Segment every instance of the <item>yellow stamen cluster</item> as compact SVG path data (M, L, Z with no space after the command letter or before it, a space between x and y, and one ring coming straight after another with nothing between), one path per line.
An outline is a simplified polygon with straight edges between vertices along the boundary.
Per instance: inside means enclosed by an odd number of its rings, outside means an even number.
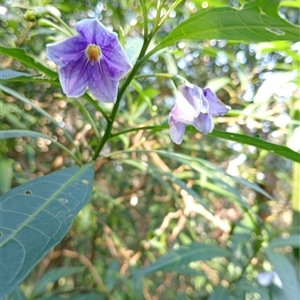
M92 64L100 59L101 59L102 55L101 48L99 46L92 44L88 46L86 50L86 54L88 58Z

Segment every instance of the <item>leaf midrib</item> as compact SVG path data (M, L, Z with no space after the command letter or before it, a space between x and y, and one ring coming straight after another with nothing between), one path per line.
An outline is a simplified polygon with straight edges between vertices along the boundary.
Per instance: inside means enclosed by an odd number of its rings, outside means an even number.
M42 211L53 201L56 197L74 181L89 167L90 167L90 164L85 165L87 166L80 167L76 173L61 187L38 209L18 228L11 234L1 243L0 244L0 248L1 248L7 243L11 240L24 228Z

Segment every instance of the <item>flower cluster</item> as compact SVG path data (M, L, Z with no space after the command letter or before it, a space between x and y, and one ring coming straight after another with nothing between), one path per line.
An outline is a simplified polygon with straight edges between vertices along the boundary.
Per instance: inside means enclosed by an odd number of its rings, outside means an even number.
M115 33L109 31L96 19L86 19L77 23L75 27L79 35L68 38L66 40L47 45L47 49L46 54L48 59L56 63L59 67L59 77L64 93L69 97L79 97L83 95L88 87L97 99L106 102L116 102L118 83L132 67L130 62Z
M225 114L231 109L221 102L217 97L209 88L203 89L193 84L187 83L187 84L179 86L175 104L171 111L169 116L170 132L171 137L174 143L179 144L182 142L183 136L185 131L186 125L193 125L198 130L205 134L212 132L214 125L212 118L212 116L220 116Z

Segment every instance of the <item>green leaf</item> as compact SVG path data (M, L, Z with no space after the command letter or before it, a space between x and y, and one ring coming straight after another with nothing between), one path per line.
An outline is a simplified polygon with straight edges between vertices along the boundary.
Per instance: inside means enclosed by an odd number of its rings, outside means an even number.
M231 133L229 132L221 131L214 129L214 131L208 135L232 141L240 142L238 143L254 146L258 148L264 149L269 151L275 154L289 159L296 162L300 163L300 154L294 151L287 147L271 143L261 139L242 134ZM129 132L133 132L141 130L151 130L152 132L165 130L165 129L169 130L169 125L159 125L157 126L147 126L130 129L125 130L112 135L112 138ZM194 132L198 132L196 129L190 126L187 126L187 131Z
M184 190L189 194L194 197L197 202L207 209L208 209L207 205L206 204L197 192L196 192L191 188L188 187L185 182L176 177L175 175L169 172L166 172L162 170L154 165L149 163L147 166L145 163L136 162L138 161L128 159L124 159L123 162L133 166L148 173L151 176L162 183L163 184L167 183L165 182L167 181L162 178L167 178L170 182L174 183L179 186L182 190Z
M229 300L229 293L228 289L222 286L218 286L208 299L209 300Z
M23 72L16 71L9 69L1 69L0 72L0 80L4 80L2 81L13 79L18 77L19 78L23 80L26 80L27 77L31 77L40 76L38 75L34 75Z
M193 15L178 26L156 47L157 50L172 45L181 40L198 40L221 39L250 42L262 42L278 40L286 40L299 41L299 27L294 26L285 20L279 17L277 10L279 1L275 0L259 0L245 5L240 9L229 7L217 7L205 10Z
M50 271L43 276L37 283L34 288L34 289L33 293L35 297L45 292L46 286L50 283L56 282L58 280L63 277L67 277L81 272L85 270L85 267L62 267L60 268L56 268Z
M161 257L154 263L136 272L139 276L144 276L152 274L158 271L167 271L171 269L173 272L176 267L180 269L181 266L189 263L194 261L207 260L217 257L229 257L231 252L227 250L216 245L212 245L201 243L190 243L192 244L182 246L178 249L172 250L165 255Z
M16 129L18 130L10 130L0 131L0 140L12 138L21 137L25 137L40 138L44 139L49 140L58 147L67 153L80 165L81 163L75 155L66 147L60 143L50 137L45 135L38 132L27 130L20 130ZM1 188L0 190L1 192Z
M0 217L1 221L0 228L0 270L0 281L2 284L0 299L2 299L13 291L16 286L25 279L28 274L50 249L57 245L66 234L71 226L74 219L79 212L86 204L91 197L94 173L94 164L87 164L81 167L73 167L52 173L48 175L38 178L11 190L0 198Z
M279 238L272 240L269 244L269 248L281 247L292 246L290 247L300 248L300 235L292 235L286 238Z
M269 247L265 249L265 252L273 266L279 277L283 285L282 289L285 295L285 299L292 300L299 300L300 288L297 276L296 271L292 264L286 256L280 253L275 252L272 248Z
M1 169L0 176L0 195L2 195L7 192L11 189L11 185L13 177L13 168L14 160L5 158L0 158L0 171ZM1 136L1 131L0 133L0 138Z
M143 44L143 39L140 37L136 37L134 38L128 38L126 41L125 48L126 54L127 54L130 61L133 65L135 63L137 59Z
M28 54L24 49L20 48L9 48L2 46L0 46L0 53L4 55L6 55L19 61L25 66L29 68L43 72L43 73L52 78L53 77L58 77L57 73L46 67L46 66L39 62L33 57Z
M232 133L216 130L213 131L213 132L208 135L238 142L240 143L254 146L258 148L267 150L273 153L291 160L300 163L300 154L294 151L287 147L279 145L274 144L258 138L245 135L241 134Z
M27 299L22 291L19 287L17 287L10 296L9 299L10 300L27 300ZM1 293L0 295L1 297Z
M81 156L81 155L78 148L75 143L72 137L67 130L63 127L48 113L33 102L31 101L27 98L14 90L4 85L0 84L0 89L6 93L16 98L26 104L28 104L35 110L43 116L51 121L54 125L58 127L63 131L65 136L72 144L76 150L76 152L80 158Z

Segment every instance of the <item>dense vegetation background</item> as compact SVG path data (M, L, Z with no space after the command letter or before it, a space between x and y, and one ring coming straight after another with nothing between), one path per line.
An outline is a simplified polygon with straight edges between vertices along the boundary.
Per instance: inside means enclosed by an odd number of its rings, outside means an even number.
M107 142L95 164L95 175L91 199L78 214L69 232L64 237L34 268L9 299L154 299L272 299L297 300L299 295L299 183L299 136L299 60L300 44L297 38L284 40L277 28L266 28L274 34L274 41L266 37L266 41L234 40L216 32L215 37L182 39L150 57L136 73L125 93L113 126L114 137ZM73 158L53 141L58 142L74 153L74 143L78 148L83 164L90 162L95 150L105 131L107 122L102 113L110 114L112 106L95 102L88 94L78 99L68 98L63 94L57 77L55 65L47 60L45 54L46 44L66 38L57 28L62 26L53 17L45 16L28 21L24 17L28 9L48 5L71 29L79 21L86 18L98 18L105 26L117 32L133 64L142 46L146 11L149 33L157 25L166 13L170 13L152 40L151 50L176 27L195 14L215 9L239 9L245 4L261 7L268 4L270 9L263 12L257 9L257 16L270 12L270 16L279 9L280 17L299 26L299 1L200 1L141 1L133 0L111 1L43 1L5 1L0 4L1 24L0 40L1 46L1 132L19 130L18 137L1 139L1 157L0 190L2 194L29 181L53 172L76 165ZM188 126L182 145L173 144L168 134L168 117L176 96L176 86L180 81L180 76L201 87L210 87L225 104L231 106L230 113L216 119L215 132L205 136ZM279 275L281 285L276 282L259 283L259 274L274 271ZM35 131L52 138L52 142L44 138L24 135L25 130ZM8 262L2 261L2 279L10 272L3 267ZM175 3L179 4L171 12L167 11ZM58 126L53 125L47 114L55 120ZM71 142L64 133L64 129L71 135ZM45 181L40 189L48 189ZM13 52L23 48L26 52ZM33 265L26 266L28 273Z

